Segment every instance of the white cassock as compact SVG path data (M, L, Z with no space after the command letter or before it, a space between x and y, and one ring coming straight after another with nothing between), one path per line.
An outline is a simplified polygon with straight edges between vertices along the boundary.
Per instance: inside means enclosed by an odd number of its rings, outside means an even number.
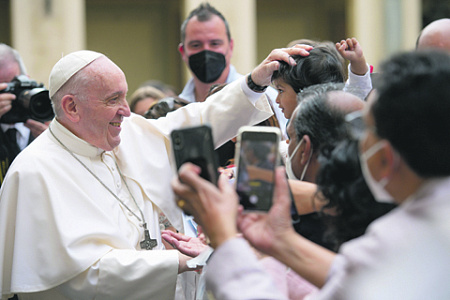
M207 123L212 127L215 145L218 146L233 137L241 126L256 123L268 118L272 113L265 96L250 91L242 79L228 85L223 91L212 96L205 103L193 103L157 120L148 120L134 114L122 123L121 144L112 151L105 152L76 137L55 120L50 125L53 134L75 154L112 191L135 213L141 216L116 167L116 161L137 204L143 210L152 239L157 239L158 246L151 251L141 250L139 244L143 237L143 230L138 219L113 197L110 192L67 151L62 147L48 129L18 156L9 170L0 194L0 284L2 299L15 292L23 299L174 299L178 272L178 251L165 249L162 244L158 216L161 211L178 231L184 232L181 210L175 204L171 183L174 176L171 145L169 137L173 129Z

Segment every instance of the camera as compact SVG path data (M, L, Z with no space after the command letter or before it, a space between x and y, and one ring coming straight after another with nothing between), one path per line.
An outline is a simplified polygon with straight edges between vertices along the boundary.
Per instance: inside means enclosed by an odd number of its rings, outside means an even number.
M16 95L16 99L12 102L12 106L11 110L0 118L0 123L6 123L11 124L20 122L24 122L28 119L32 119L43 122L53 119L54 115L48 90L44 89L43 84L39 84L35 81L30 79L25 75L20 75L15 77L8 85L6 89L0 91L0 93L10 93Z

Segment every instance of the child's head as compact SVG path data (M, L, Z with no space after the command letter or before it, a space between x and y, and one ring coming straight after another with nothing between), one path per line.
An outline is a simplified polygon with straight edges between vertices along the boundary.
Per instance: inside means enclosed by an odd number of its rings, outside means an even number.
M298 65L291 66L284 62L280 62L280 66L279 70L275 71L272 77L272 81L279 93L277 98L277 102L285 115L286 118L290 118L294 109L297 105L297 93L309 86L331 82L342 83L345 81L344 68L338 56L325 45L319 45L310 51L310 56L300 56L298 55L292 56Z

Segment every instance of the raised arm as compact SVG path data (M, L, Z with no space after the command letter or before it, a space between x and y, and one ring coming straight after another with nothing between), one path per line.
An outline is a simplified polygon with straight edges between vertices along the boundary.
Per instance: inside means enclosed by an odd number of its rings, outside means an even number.
M367 73L369 69L368 68L363 52L362 48L356 38L347 38L346 40L342 40L338 43L336 43L336 48L343 58L350 62L350 69L353 74L362 76Z

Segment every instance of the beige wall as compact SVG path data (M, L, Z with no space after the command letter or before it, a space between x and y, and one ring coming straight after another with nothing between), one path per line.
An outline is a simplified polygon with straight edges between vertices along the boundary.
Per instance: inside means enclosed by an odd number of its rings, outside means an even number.
M403 50L409 50L414 48L415 41L421 29L421 0L347 0L347 31L349 35L357 37L363 47L366 59L370 64L374 65L376 72L380 62L393 53Z
M34 79L48 86L48 77L52 67L59 59L63 55L85 47L85 43L84 0L65 0L61 1L29 0L15 0L11 2L11 12L12 44L20 53L26 65L29 75Z
M126 72L130 92L147 79L161 79L180 90L190 75L184 65L177 50L179 39L179 26L190 11L203 0L13 0L0 0L0 9L11 4L10 28L0 28L0 41L9 43L21 52L31 77L47 85L48 75L55 62L64 54L80 49L87 48L106 53ZM412 49L421 26L421 0L249 0L210 0L211 4L220 10L228 20L235 45L232 61L240 73L247 73L275 47L282 47L292 40L302 38L337 41L345 37L356 36L362 44L368 62L377 67L379 62L393 52L406 49ZM0 16L6 15L2 10Z
M304 38L316 40L326 40L337 41L346 37L345 32L345 0L335 0L331 1L319 0L305 0L301 1L293 0L258 0L257 3L258 60L262 60L269 54L272 49L286 46L291 41Z
M182 85L181 67L182 61L178 53L177 48L179 41L180 11L179 11L180 1L174 0L169 1L163 0L154 0L150 1L142 0L127 1L119 0L88 0L86 3L87 45L89 49L104 53L122 68L127 77L129 88L129 96L143 82L152 79L158 79L177 87Z

